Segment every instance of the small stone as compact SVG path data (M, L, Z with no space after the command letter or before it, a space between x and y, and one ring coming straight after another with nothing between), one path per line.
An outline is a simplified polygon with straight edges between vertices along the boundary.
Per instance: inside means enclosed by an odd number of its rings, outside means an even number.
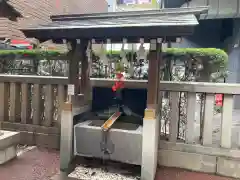
M111 167L101 166L97 168L98 167L87 167L83 165L80 165L75 168L75 169L69 176L69 177L83 180L140 180L139 176L137 176L131 175L131 172L127 172L127 170L123 170L119 165L117 168L112 165L109 166ZM105 170L108 169L107 171Z

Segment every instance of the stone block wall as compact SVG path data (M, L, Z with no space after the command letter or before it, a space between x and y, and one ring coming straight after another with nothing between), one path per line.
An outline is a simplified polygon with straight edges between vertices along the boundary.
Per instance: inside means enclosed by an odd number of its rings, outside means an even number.
M216 174L224 176L236 178L240 178L240 150L235 150L219 148L210 147L206 147L199 145L192 145L181 143L172 143L164 141L160 141L160 147L158 155L158 163L160 166L175 167L199 172L210 173Z

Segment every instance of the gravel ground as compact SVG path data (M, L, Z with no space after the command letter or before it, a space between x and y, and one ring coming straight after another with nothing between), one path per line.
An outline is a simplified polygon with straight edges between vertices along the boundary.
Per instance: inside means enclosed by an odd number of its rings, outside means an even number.
M91 159L92 160L86 160L82 161L82 164L78 165L75 169L69 176L69 177L78 179L83 180L140 180L140 166L127 165L125 164L113 162L107 162L107 164L103 165L101 161L94 159L95 160Z
M69 177L78 179L83 180L140 180L140 178L139 177L135 177L130 175L118 174L118 172L107 171L102 168L90 168L82 166L78 166L69 176Z
M59 152L52 150L51 150L35 148L33 149L28 151L24 153L23 153L16 158L3 165L0 166L0 180L50 180L50 176L51 177L58 172L59 168Z

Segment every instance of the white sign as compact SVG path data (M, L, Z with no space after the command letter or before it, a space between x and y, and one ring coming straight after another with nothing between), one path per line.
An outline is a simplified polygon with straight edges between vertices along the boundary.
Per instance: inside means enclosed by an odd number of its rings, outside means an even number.
M73 84L69 84L68 87L68 95L70 96L75 94L75 86Z
M158 0L113 0L115 1L116 11L138 11L143 10L158 9L160 8L160 4L158 4L162 1ZM107 0L109 1L111 0Z
M120 4L143 4L148 3L148 4L152 3L152 0L118 0L117 3Z
M151 3L153 1L149 0L138 0L138 4L140 4Z

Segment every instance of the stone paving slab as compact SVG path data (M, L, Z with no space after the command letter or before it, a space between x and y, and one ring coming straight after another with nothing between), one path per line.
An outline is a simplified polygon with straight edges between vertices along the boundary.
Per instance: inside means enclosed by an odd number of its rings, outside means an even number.
M51 150L35 148L22 154L15 159L11 161L4 165L0 165L0 180L58 180L63 180L58 177L59 173L59 152ZM234 180L231 178L222 177L208 174L187 171L182 169L174 168L160 167L157 173L156 180L214 180Z
M207 174L202 173L192 172L185 170L177 168L170 168L163 167L159 168L156 176L156 180L235 180L232 178L230 178L213 175Z

